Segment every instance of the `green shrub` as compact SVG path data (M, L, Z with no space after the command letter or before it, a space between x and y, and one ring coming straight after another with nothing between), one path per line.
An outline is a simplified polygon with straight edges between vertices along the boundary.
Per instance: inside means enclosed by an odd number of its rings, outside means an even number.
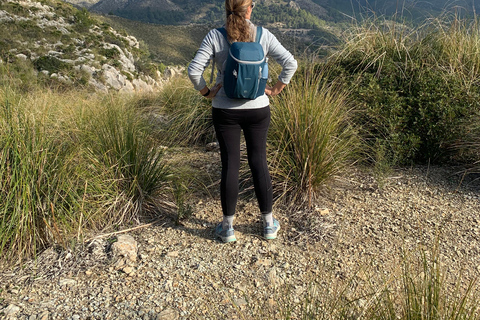
M55 57L51 56L43 56L38 58L33 62L36 69L39 71L45 70L50 72L51 73L56 73L62 71L68 70L72 68L70 65L62 61Z
M102 55L108 59L118 59L120 55L120 52L115 48L106 49L108 48L103 48L99 50L99 54L101 54Z
M95 21L95 20L91 18L89 12L84 8L80 9L82 10L76 10L74 16L75 22L74 26L77 31L80 32L86 32L94 25Z
M389 146L393 163L403 164L414 162L421 162L425 163L429 161L441 163L451 160L452 154L451 145L467 133L462 124L464 119L469 117L472 111L480 107L478 98L480 97L478 92L467 91L460 78L431 68L423 69L405 70L406 76L386 72L377 77L373 74L367 73L362 75L357 93L358 99L365 108L366 112L361 121L375 141L382 141Z
M385 150L386 157L394 164L427 163L445 163L462 160L452 147L455 142L461 139L468 131L463 124L480 109L480 91L477 86L472 86L461 69L449 64L452 60L444 57L452 54L443 54L431 48L448 48L435 34L443 30L425 28L415 31L390 25L382 27L367 25L362 29L355 29L357 33L348 41L346 47L330 58L328 64L335 79L341 78L346 85L353 87L352 97L365 112L359 114L355 121L362 126L365 139L371 147L382 145ZM470 35L458 33L456 37Z
M157 65L151 62L142 59L140 60L135 61L135 65L136 69L139 73L142 73L155 79L157 79L157 73L158 69Z
M66 54L68 56L73 57L71 58L76 57L72 54L74 53L76 49L76 45L72 43L70 43L70 44L64 47L63 46L62 52Z
M28 10L22 5L18 3L14 2L8 2L1 5L6 8L8 12L11 12L15 14L15 15L26 16L28 15Z
M160 63L157 67L158 71L162 74L165 72L166 68L166 66L162 63Z

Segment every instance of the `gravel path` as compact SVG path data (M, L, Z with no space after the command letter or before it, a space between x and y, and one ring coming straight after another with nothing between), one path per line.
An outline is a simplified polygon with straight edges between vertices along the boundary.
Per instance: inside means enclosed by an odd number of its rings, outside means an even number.
M403 258L417 258L425 248L430 253L436 245L440 253L442 268L452 282L466 285L471 279L480 276L480 189L478 181L465 181L459 186L459 176L444 168L418 168L398 169L379 187L373 177L355 169L347 175L338 178L317 202L315 208L307 212L278 207L275 214L283 224L278 240L268 242L260 239L260 223L254 200L241 200L235 225L238 242L225 245L213 239L211 230L220 218L221 207L215 196L197 200L193 216L178 227L167 217L153 225L129 232L139 245L137 262L124 262L112 254L109 239L95 241L83 250L69 252L50 249L41 254L37 260L26 263L22 268L0 269L0 318L7 319L252 319L273 309L283 310L302 303L315 281L322 296L336 295L341 289L346 299L355 300L361 308L366 300L356 298L397 275Z

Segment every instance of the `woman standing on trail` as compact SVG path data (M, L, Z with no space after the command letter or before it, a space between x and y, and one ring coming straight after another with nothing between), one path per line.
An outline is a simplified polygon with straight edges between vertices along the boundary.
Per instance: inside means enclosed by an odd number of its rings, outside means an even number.
M225 0L226 18L225 28L227 37L218 29L211 30L203 40L200 47L188 68L189 77L193 84L195 89L208 99L212 99L212 116L216 134L219 143L221 155L222 169L220 190L223 215L223 222L219 223L215 230L215 236L226 242L236 241L233 226L233 218L235 213L239 189L240 145L241 130L243 130L247 148L248 160L253 178L255 192L262 217L264 229L263 236L267 239L275 239L280 228L280 224L272 215L272 204L273 200L271 179L268 169L266 155L266 141L270 118L269 96L277 96L290 81L297 68L297 63L292 54L283 47L273 34L266 29L262 27L259 42L265 54L271 57L280 64L282 70L275 85L271 87L267 86L264 94L252 99L234 99L228 98L223 87L224 73L223 67L229 53L230 44L237 42L255 42L257 29L250 19L255 3L250 0ZM208 88L204 79L203 73L209 63L212 58L218 69L216 83L212 88Z

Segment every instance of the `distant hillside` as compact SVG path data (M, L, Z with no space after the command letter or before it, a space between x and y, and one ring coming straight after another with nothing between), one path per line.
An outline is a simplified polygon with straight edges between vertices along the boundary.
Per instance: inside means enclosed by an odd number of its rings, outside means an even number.
M178 26L170 26L150 24L114 16L97 16L98 19L107 23L117 30L125 30L125 32L134 36L144 42L149 49L150 57L153 61L167 65L185 65L191 61L203 38L209 30L208 26L202 25Z
M125 32L134 36L144 42L149 49L151 59L158 63L162 63L166 65L185 65L189 63L194 56L201 42L210 29L221 26L221 24L215 25L202 25L170 26L151 24L131 20L115 16L108 15L106 16L97 16L98 19L107 23L112 26L117 30L125 30ZM297 56L310 53L325 46L329 47L333 45L338 44L339 40L335 34L336 30L320 28L315 30L278 28L273 26L269 30L278 38L285 47ZM324 49L320 54L327 52Z
M277 22L282 23L284 27L312 28L325 22L338 22L349 21L353 18L358 19L374 16L396 16L402 19L419 22L447 11L460 13L464 15L472 14L480 9L480 4L470 0L436 0L424 1L402 0L276 0L256 0L257 8L254 12L257 22L264 25ZM130 19L159 24L172 25L207 23L217 24L223 20L224 14L224 0L65 0L86 7L91 11L119 16Z
M134 0L136 1L128 0L101 0L89 8L91 11L105 13L105 14L123 12L126 16L130 11L130 13L137 12L147 13L152 12L177 12L184 11L177 5L169 0Z
M207 24L218 24L222 22L224 18L224 0L105 0L101 0L96 3L87 7L90 11L104 14L113 15L135 20L151 23L170 25ZM266 0L259 0L257 3L257 8L254 12L258 23L265 24L276 22L281 22L287 27L311 28L322 24L324 20L329 20L328 12L325 8L311 0L299 0L295 1L281 0L274 1ZM68 0L74 2L81 6L80 0Z
M391 15L398 12L401 19L412 21L422 21L427 17L438 15L455 4L462 13L468 13L472 5L466 0L461 0L454 2L447 0L434 0L430 2L415 2L411 0L394 1L390 0L376 0L372 1L362 0L258 0L251 19L254 23L268 27L290 51L297 55L315 52L325 55L329 49L339 43L338 36L342 29L356 19L384 14ZM109 24L117 30L123 30L139 39L148 46L150 58L159 63L185 65L191 60L201 41L210 28L221 26L224 22L224 0L66 0L82 6L87 2L93 4L87 5L88 9L100 13L97 19Z
M59 0L21 1L8 0L0 2L0 26L3 30L0 34L0 82L8 78L26 84L32 81L40 81L54 84L90 86L105 91L109 89L130 91L139 90L152 90L163 79L156 65L151 62L146 49L136 38L124 32L118 32L108 24L93 18L85 9L80 10Z
M409 24L423 24L424 20L448 12L455 12L464 16L473 14L474 10L473 0L435 0L419 2L412 0L256 0L256 6L252 16L252 22L269 28L287 48L296 54L316 52L324 56L332 46L338 45L338 35L353 22L357 22L367 18L383 17L387 19L398 19ZM142 40L149 46L152 60L168 64L184 64L189 61L209 28L221 26L225 21L224 0L65 0L87 8L91 11L103 15L103 20L113 25L118 29L122 29ZM85 2L93 3L85 6Z
M328 9L328 13L330 17L337 21L354 18L360 20L366 17L377 17L381 16L392 17L394 16L402 20L411 21L415 23L422 23L429 18L438 16L447 12L463 15L472 15L480 9L480 4L475 4L474 0L435 0L425 1L403 0L352 0L311 0L317 3L325 5Z

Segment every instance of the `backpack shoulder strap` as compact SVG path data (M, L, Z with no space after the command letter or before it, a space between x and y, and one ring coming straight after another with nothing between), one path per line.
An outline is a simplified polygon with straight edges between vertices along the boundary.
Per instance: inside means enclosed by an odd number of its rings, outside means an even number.
M259 42L261 38L263 29L261 26L257 26L256 35L256 42Z
M229 40L228 42L228 37L226 29L223 27L219 27L221 28L217 28L217 29L224 37L229 45L230 45Z

